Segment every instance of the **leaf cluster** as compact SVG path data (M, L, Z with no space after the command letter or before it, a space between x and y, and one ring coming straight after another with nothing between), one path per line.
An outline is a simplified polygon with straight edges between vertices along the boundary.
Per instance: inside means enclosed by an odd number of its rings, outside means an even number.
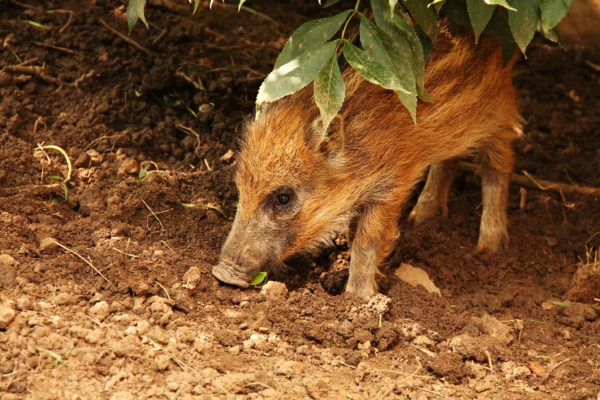
M361 4L361 0L355 0L354 7L329 17L306 22L293 32L277 59L273 69L263 82L259 90L256 102L258 110L262 104L272 102L294 93L313 83L314 98L320 112L324 131L341 108L345 97L345 87L339 64L341 57L367 81L393 91L416 123L417 100L432 101L424 86L424 70L427 59L435 42L442 19L449 19L454 26L472 30L476 43L483 33L498 37L502 44L505 61L511 58L517 49L524 53L537 30L552 41L558 41L554 28L566 14L573 0L370 0L368 4ZM139 18L147 25L144 15L145 0L129 0L127 7L128 22L130 30ZM358 39L348 38L350 23L358 24ZM194 13L198 7L200 0L187 0L194 5ZM329 0L324 7L340 2L339 0ZM238 8L242 7L246 0L239 0ZM210 0L211 8L215 0Z

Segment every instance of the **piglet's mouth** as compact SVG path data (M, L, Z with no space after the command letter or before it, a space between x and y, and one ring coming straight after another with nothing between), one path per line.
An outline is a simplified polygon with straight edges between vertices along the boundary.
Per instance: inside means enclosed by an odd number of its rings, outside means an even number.
M221 261L213 267L212 272L213 276L221 282L240 287L245 288L249 286L249 282L252 278L252 276L248 277L248 273L240 271L238 266L232 263L225 261Z

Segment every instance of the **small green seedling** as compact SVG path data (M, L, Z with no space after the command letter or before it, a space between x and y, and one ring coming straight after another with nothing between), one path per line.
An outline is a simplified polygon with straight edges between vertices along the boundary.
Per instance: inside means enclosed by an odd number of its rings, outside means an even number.
M40 29L47 30L52 29L48 26L32 20L23 20L23 22L28 24L32 26Z
M140 182L144 182L148 177L148 170L144 168L141 168L138 175L138 178Z
M41 347L36 347L37 348L35 349L41 353L45 353L55 360L55 361L51 363L51 366L54 367L58 366L59 368L67 364L67 361L62 358L62 356L55 352Z
M63 195L66 201L68 198L69 193L68 191L67 182L71 179L72 171L72 165L69 157L65 150L58 146L54 145L48 145L38 144L37 149L38 149L45 153L45 150L54 150L59 152L63 156L66 161L67 165L67 174L65 177L57 176L48 176L47 179L50 183L58 182L63 190Z
M554 300L550 300L550 304L551 303L558 306L565 307L570 307L573 305L567 302L565 302Z
M254 286L260 285L261 284L265 282L267 278L267 272L261 271L262 272L258 272L254 278L249 282L249 285Z

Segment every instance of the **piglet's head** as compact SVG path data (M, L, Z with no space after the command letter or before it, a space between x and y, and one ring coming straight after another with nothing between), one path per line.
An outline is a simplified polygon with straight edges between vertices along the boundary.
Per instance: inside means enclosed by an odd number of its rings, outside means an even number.
M244 135L235 179L239 194L239 201L235 218L230 232L222 248L218 264L213 267L212 273L220 281L246 288L258 271L267 271L275 265L281 264L285 258L295 253L315 248L319 241L326 240L330 232L341 229L348 223L350 207L343 201L343 194L338 191L338 182L343 179L344 151L343 128L341 118L337 117L326 132L322 131L320 120L314 111L304 113L298 112L297 108L284 102L284 106L273 106L248 125Z

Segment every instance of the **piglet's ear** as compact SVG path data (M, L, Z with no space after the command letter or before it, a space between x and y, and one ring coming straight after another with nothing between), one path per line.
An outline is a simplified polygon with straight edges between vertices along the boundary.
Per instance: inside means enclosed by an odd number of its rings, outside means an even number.
M312 123L309 130L307 139L311 147L316 151L318 151L326 155L336 155L342 153L344 146L344 121L340 115L336 115L328 126L326 130L323 130L322 120L321 117L317 117Z

